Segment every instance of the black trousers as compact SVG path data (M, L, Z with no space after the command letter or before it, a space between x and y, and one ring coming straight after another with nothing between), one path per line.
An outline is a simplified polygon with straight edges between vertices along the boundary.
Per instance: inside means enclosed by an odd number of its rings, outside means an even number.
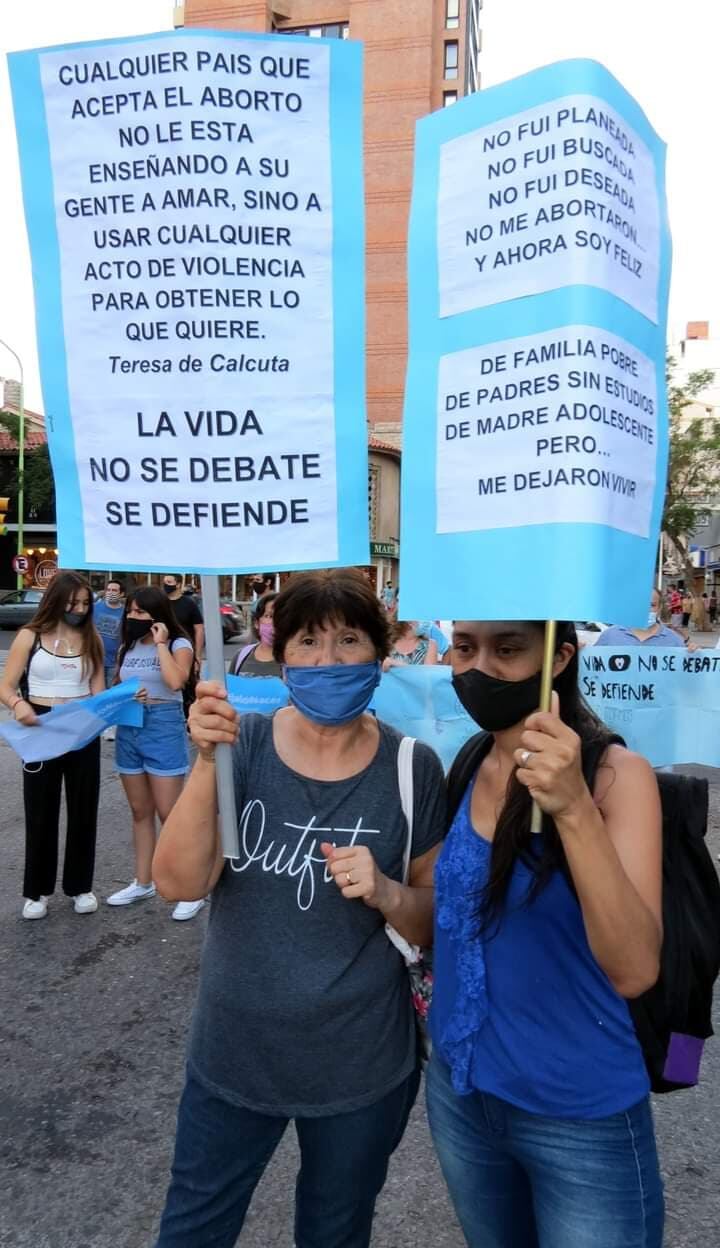
M84 748L38 764L29 764L23 773L26 832L26 853L23 896L31 900L52 895L55 890L58 862L59 822L62 785L64 779L67 811L67 829L62 884L65 895L74 896L91 891L94 871L100 779L100 742L99 737ZM36 713L41 713L48 708L35 706Z

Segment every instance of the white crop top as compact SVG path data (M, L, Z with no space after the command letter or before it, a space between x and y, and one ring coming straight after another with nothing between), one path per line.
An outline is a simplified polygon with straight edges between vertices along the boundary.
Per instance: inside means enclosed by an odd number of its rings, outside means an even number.
M30 699L70 698L83 697L90 695L90 673L83 671L83 656L61 655L40 645L32 655L28 669L28 690Z

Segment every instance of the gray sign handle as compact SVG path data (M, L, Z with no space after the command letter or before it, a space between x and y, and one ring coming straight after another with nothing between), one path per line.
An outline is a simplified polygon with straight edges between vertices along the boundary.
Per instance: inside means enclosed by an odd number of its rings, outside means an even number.
M233 773L232 746L221 744L216 747L215 755L217 792L221 839L224 856L230 858L239 857L239 845ZM208 679L219 681L226 688L226 680L219 595L219 580L215 575L201 576L201 588L203 604Z

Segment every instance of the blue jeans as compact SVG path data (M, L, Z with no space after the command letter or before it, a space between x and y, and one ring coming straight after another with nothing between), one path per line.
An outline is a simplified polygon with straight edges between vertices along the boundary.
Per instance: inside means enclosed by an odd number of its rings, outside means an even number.
M563 1120L531 1114L484 1092L461 1097L452 1089L449 1068L434 1054L427 1073L427 1101L431 1131L447 1185L469 1248L661 1248L664 1216L663 1199L650 1107L647 1099L626 1112L595 1120Z
M233 1248L240 1233L252 1195L288 1125L288 1119L263 1115L231 1104L214 1096L189 1073L180 1104L172 1176L156 1248ZM420 1084L417 1071L392 1092L370 1107L337 1116L295 1119L302 1164L296 1182L295 1248L368 1248L376 1199L384 1184L390 1156L400 1142Z

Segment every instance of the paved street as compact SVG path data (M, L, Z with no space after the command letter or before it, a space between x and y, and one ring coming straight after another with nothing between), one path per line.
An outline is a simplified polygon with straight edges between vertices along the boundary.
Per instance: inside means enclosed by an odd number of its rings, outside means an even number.
M54 896L48 920L29 924L20 919L22 836L20 766L10 749L0 743L0 946L2 950L0 1036L1 1055L0 1132L2 1156L0 1244L4 1248L141 1248L151 1245L165 1190L177 1098L181 1084L186 1030L193 999L206 915L185 925L170 921L170 907L158 899L116 911L103 905L96 915L77 917L61 894ZM656 1109L668 1203L667 1248L714 1248L720 1225L720 1042L710 1042L701 1089L658 1099ZM463 1248L434 1159L423 1112L419 1106L397 1157L378 1211L374 1248ZM257 1193L240 1248L291 1248L291 1207L296 1157L290 1131ZM129 818L112 763L112 746L105 743L96 888L102 899L130 878ZM720 849L720 772L713 772L711 845L715 856Z

